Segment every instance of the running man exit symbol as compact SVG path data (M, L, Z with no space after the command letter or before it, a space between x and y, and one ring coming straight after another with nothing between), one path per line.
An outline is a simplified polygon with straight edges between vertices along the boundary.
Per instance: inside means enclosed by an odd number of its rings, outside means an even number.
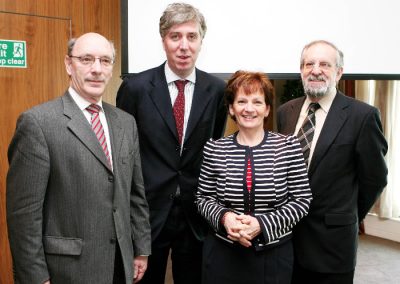
M8 40L4 40L0 39L0 67L23 68L27 68L26 49L26 42L24 41Z

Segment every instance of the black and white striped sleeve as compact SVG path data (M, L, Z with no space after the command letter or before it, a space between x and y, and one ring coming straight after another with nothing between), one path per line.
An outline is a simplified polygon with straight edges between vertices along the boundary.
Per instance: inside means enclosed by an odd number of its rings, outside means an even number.
M198 185L198 188L196 196L196 202L198 210L203 217L205 218L215 231L222 231L223 227L220 222L222 215L229 210L222 205L218 200L218 187L222 187L225 182L225 178L226 172L224 158L225 156L220 149L216 146L216 142L211 139L206 144L203 151L203 162L201 168Z
M286 145L277 157L275 163L280 165L276 169L276 178L277 182L276 187L277 203L274 210L257 216L261 226L266 243L268 243L280 238L290 233L296 223L302 218L307 215L312 198L308 177L303 155L301 151L300 145L296 137L289 135L286 139Z

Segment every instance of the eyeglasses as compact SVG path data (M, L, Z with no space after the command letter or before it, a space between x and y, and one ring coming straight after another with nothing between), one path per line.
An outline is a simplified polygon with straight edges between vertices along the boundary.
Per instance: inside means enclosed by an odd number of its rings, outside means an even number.
M303 67L306 71L310 71L317 67L321 70L326 71L330 69L331 69L332 65L330 63L326 62L321 62L317 63L313 62L305 62L304 64L303 62Z
M109 67L113 65L114 64L114 60L108 57L97 57L90 55L78 56L74 56L70 55L69 57L78 59L80 63L86 66L91 66L95 63L96 59L99 59L100 63L103 67Z

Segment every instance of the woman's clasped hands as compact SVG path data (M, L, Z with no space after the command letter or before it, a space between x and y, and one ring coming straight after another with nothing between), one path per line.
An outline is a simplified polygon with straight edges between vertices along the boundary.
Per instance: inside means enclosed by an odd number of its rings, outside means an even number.
M258 221L255 217L248 215L239 215L235 213L231 212L227 212L224 216L224 221L223 223L227 233L229 239L239 242L242 246L249 247L252 245L251 240L255 238L261 231L260 226Z

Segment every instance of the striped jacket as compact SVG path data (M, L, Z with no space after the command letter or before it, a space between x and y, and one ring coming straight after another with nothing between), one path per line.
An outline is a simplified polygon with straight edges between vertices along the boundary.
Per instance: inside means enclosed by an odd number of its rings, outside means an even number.
M291 237L293 226L303 217L307 215L312 198L305 163L298 139L293 136L286 136L272 132L265 132L264 140L258 146L250 147L238 144L236 139L237 133L215 141L209 140L204 148L204 155L196 197L196 201L199 212L209 223L219 237L233 244L228 238L224 227L221 223L221 219L225 212L232 211L238 214L250 214L258 219L262 232L257 238L252 241L256 250L261 250L269 246L273 246ZM251 192L247 191L246 178L247 161L250 156L253 176Z

